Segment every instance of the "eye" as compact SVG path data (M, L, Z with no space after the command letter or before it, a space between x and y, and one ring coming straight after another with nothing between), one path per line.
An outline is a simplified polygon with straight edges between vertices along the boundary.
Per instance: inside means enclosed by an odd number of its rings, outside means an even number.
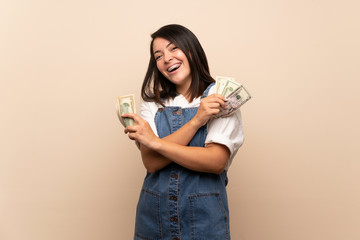
M177 46L173 46L172 49L173 51L179 48Z
M158 55L154 56L155 60L157 61L163 56L161 55Z

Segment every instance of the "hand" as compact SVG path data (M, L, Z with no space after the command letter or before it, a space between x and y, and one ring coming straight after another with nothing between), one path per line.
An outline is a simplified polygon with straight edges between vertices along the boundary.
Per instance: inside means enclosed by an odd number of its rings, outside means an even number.
M147 147L153 150L156 146L157 142L159 139L154 133L151 128L148 122L146 121L136 114L132 113L127 113L121 116L122 117L126 117L131 118L135 121L135 125L126 127L124 131L128 136L131 140L134 140Z
M199 126L200 127L206 124L210 118L216 115L220 112L220 108L226 109L225 108L225 99L222 95L214 93L214 94L208 96L202 99L200 105L196 114L193 119Z

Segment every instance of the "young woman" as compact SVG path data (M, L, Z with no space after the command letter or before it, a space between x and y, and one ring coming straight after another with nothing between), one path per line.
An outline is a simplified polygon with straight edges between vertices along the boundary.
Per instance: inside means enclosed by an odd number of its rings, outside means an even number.
M137 208L134 240L150 240L200 239L223 240L230 239L229 224L229 214L226 190L227 180L227 172L232 160L243 141L243 135L240 111L226 118L213 118L225 105L224 97L215 93L214 80L210 75L206 56L196 36L188 29L180 25L166 25L151 35L152 39L150 47L150 60L147 72L142 87L142 95L143 101L141 105L140 116L129 113L122 116L132 118L136 121L134 126L128 126L125 131L130 139L135 140L139 147L144 165L147 170Z

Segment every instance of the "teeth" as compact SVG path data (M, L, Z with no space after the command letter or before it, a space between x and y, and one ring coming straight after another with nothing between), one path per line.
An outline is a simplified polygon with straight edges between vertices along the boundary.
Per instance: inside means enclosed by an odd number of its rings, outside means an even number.
M169 70L169 72L175 69L176 68L180 67L181 64L176 64L167 69L168 72Z

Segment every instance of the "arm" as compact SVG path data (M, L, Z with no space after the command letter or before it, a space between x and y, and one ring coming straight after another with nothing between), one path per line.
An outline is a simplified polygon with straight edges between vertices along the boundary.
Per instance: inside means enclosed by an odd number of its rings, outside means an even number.
M189 169L196 171L215 173L221 173L224 169L228 160L230 153L227 147L223 145L215 143L210 143L205 146L207 147L196 147L184 146L177 143L167 141L158 137L151 131L144 131L146 127L128 133L130 139L138 141L140 144L141 155L145 166L149 172L153 172L164 167L173 161ZM139 128L143 124L147 125L148 123L136 115L132 115L137 125L133 128Z
M155 151L149 148L142 144L140 144L140 149L143 163L148 172L154 172L163 168L172 162L171 160ZM163 140L185 146L189 143L197 131L199 127L195 121L190 121L178 130L172 134L163 138Z
M212 94L202 100L197 113L194 118L178 130L172 134L168 136L163 138L164 141L174 143L182 146L186 146L191 140L197 131L201 126L205 125L210 118L218 113L220 106L225 108L224 100L223 96L216 94ZM145 167L149 172L153 172L158 170L168 165L172 160L163 155L156 151L152 148L150 148L136 138L133 134L129 134L129 138L135 140L139 141L141 154L143 162ZM153 139L156 137L148 123L141 118L135 114L126 114L122 117L130 117L134 119L136 123L136 126L129 127L125 129L125 133L135 133L145 139Z
M220 111L220 107L225 108L225 98L221 95L217 94L213 94L202 99L200 105L196 114L191 120L179 129L173 133L163 138L164 140L175 143L185 146L189 143L200 127L204 126L210 118L214 116Z
M224 171L227 161L230 155L230 152L226 146L220 144L214 143L207 144L205 148L203 147L192 147L184 146L174 143L163 141L162 139L158 139L149 147L153 149L165 157L173 161L186 168L196 171L214 173L219 174Z

